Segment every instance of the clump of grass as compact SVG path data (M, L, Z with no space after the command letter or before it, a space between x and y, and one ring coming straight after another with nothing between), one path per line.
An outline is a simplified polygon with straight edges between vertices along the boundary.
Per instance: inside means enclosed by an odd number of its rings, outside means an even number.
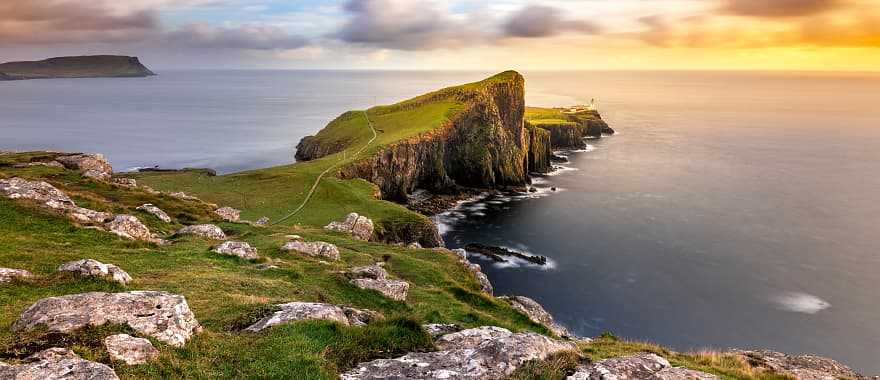
M421 352L433 350L433 340L429 334L425 332L417 321L409 318L397 318L389 320L377 322L362 328L345 330L341 338L328 348L324 355L340 369L348 369L361 362L381 358L390 358L399 356L409 352Z
M566 351L553 354L543 361L535 360L527 362L513 373L504 379L507 380L531 380L535 379L550 380L564 380L568 376L573 374L578 366L583 360L582 356L578 353L573 351Z
M281 308L274 304L263 304L255 307L243 314L235 318L228 322L225 330L234 332L241 331L251 326L264 318L269 316L276 312L281 310Z

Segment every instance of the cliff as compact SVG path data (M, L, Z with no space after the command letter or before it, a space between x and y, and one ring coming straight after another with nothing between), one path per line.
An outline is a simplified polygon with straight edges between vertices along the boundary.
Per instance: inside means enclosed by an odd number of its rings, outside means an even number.
M143 77L156 75L142 64L137 57L101 55L95 56L58 57L39 61L31 61L11 62L0 64L0 80L44 79L53 78L80 78L103 77Z
M525 114L526 122L539 128L549 131L551 144L556 149L583 149L586 145L583 138L601 138L603 134L613 134L614 132L595 110L585 110L577 112L571 112L562 108L527 107Z

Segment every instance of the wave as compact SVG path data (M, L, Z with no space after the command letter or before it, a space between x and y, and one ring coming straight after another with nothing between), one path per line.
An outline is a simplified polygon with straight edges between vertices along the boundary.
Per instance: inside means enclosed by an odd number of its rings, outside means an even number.
M771 301L776 304L776 306L782 310L807 314L814 314L831 307L830 303L816 296L810 294L798 292L786 292L771 297Z

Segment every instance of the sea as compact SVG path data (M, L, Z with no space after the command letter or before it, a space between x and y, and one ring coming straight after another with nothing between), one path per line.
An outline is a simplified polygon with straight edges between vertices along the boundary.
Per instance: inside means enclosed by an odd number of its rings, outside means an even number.
M496 263L474 256L494 285L496 294L523 295L539 301L565 326L584 337L609 332L620 337L663 344L678 350L767 348L790 353L811 353L832 357L869 374L880 374L880 213L880 73L627 71L524 72L529 106L565 106L595 101L602 116L618 133L588 142L587 150L559 152L570 159L551 174L534 176L535 193L524 195L489 195L467 201L436 219L450 248L481 242L549 258L544 267L516 261ZM491 72L159 70L159 76L149 78L40 80L0 82L0 150L54 150L104 153L118 171L157 166L165 168L209 167L225 173L291 163L298 139L316 132L343 111L399 101L440 87L479 80Z

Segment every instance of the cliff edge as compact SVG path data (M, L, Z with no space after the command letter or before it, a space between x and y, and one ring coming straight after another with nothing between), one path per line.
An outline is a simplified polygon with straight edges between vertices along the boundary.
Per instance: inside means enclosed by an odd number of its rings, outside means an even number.
M137 57L105 55L81 56L51 58L39 61L31 61L9 62L0 64L0 80L48 79L53 78L83 78L106 77L143 77L156 75L141 63Z

